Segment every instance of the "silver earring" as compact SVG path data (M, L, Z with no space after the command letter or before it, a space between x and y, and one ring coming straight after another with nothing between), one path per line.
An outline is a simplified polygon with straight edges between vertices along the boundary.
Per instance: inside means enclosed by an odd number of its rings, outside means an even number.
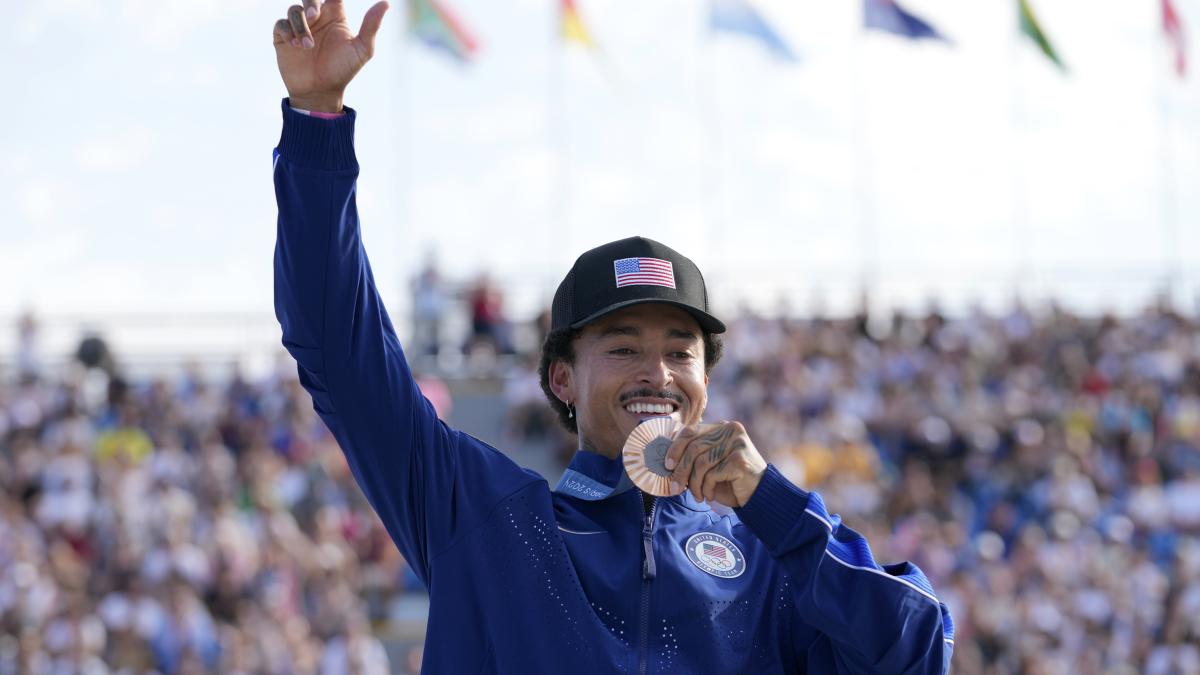
M569 403L567 403L568 411L568 419L570 419L574 417L574 410L573 406Z

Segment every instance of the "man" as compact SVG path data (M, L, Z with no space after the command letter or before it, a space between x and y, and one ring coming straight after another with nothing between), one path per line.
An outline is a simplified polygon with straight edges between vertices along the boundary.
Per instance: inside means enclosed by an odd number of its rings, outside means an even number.
M881 567L863 539L827 512L818 496L794 486L763 460L741 423L702 424L709 370L717 361L723 324L709 312L704 280L692 262L667 246L640 237L613 242L581 255L556 292L541 371L543 387L568 426L579 434L579 450L556 489L485 444L441 423L414 383L362 248L355 205L354 111L342 106L343 89L369 58L387 3L370 8L357 36L350 32L340 0L305 0L274 26L277 61L290 97L283 102L284 130L274 160L279 211L275 295L284 341L319 414L338 440L362 489L431 595L424 668L432 673L783 673L939 673L947 671L953 640L951 619L918 569L907 563ZM683 495L655 499L631 487L620 458L625 440L639 422L664 415L686 425L670 446L665 465ZM733 508L732 514L716 515L707 502Z

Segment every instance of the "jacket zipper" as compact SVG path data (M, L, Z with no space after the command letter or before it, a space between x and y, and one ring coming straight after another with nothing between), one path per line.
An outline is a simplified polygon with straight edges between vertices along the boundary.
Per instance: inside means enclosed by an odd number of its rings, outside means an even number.
M653 547L653 530L655 517L657 509L657 499L652 497L650 509L644 518L642 534L643 552L644 556L642 573L639 636L639 674L645 675L648 667L648 639L649 623L650 583L656 576L656 564Z

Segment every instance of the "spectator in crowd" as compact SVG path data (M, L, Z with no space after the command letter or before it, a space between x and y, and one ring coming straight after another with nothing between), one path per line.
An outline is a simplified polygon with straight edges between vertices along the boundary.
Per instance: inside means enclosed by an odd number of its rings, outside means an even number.
M471 333L466 344L465 352L470 353L481 347L487 347L495 354L512 352L510 328L504 313L502 292L487 273L482 273L476 280L467 293L467 298L471 320Z
M39 330L38 322L32 312L26 312L18 320L16 359L16 368L18 379L27 380L36 378L42 369L41 356L38 350L37 337Z
M254 384L237 375L221 386L192 371L176 382L160 380L109 388L110 396L91 406L81 393L87 370L74 365L60 378L0 379L0 674L145 672L180 673L387 673L390 659L370 627L388 624L394 601L416 588L410 574L351 479L341 455L317 419L297 381L281 375Z
M432 251L427 256L423 267L411 283L412 299L413 339L409 347L413 356L438 356L442 337L442 322L450 303L449 294L444 281L438 269Z

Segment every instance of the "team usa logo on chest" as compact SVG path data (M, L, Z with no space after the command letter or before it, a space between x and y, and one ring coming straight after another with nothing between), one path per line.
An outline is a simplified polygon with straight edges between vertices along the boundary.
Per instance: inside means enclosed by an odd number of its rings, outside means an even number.
M739 548L729 539L714 533L697 533L686 540L685 549L689 560L701 570L715 577L728 579L740 576L746 569L745 559Z

